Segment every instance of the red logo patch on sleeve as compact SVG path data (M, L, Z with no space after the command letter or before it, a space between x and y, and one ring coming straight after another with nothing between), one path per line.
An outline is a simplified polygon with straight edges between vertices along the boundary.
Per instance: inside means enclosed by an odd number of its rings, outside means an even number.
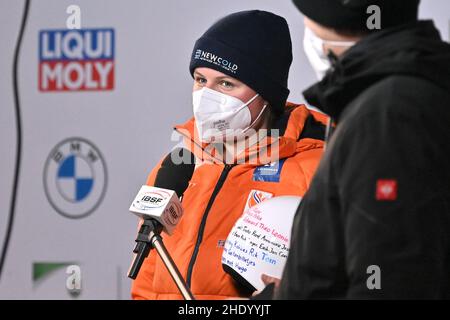
M392 201L397 199L397 190L398 192L397 180L393 179L379 179L378 181L377 179L376 190L376 200L383 201Z

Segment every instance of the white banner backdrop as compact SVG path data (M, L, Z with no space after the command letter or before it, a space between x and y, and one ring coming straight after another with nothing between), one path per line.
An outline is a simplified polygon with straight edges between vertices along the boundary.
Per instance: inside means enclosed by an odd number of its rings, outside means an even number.
M302 49L303 26L301 16L290 1L263 0L230 1L225 5L220 1L200 0L69 1L57 0L31 1L18 59L18 90L22 143L16 202L12 218L10 212L17 144L16 106L14 102L13 69L14 53L26 1L2 0L0 4L0 35L1 43L0 70L0 242L2 250L9 225L12 231L0 279L0 299L129 299L130 282L126 275L131 259L137 220L127 211L130 203L152 167L175 143L170 140L173 125L183 122L191 116L191 78L187 69L194 41L215 21L228 13L250 9L268 10L283 16L288 20L292 36L294 60L290 75L291 102L303 102L301 91L315 80ZM445 39L449 38L450 3L445 0L424 0L421 6L421 17L434 18ZM81 29L73 35L67 33L66 21L69 16L65 10L71 5L79 5L81 16ZM79 90L70 92L64 90L71 87ZM88 47L91 40L99 46ZM81 77L70 77L72 71Z

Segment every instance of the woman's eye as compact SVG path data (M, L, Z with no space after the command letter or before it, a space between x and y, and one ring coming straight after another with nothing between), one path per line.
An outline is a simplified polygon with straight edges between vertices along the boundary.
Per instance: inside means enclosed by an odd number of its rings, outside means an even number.
M206 83L206 79L199 77L198 76L195 80L197 83L202 85Z
M233 88L234 86L234 84L228 81L224 80L221 82L221 85L226 88Z

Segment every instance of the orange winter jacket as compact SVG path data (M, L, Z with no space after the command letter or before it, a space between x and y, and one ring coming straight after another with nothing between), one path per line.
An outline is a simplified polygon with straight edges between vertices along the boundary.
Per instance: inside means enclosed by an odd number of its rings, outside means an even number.
M323 140L327 118L322 114L309 110L303 105L296 105L288 103L284 113L271 128L279 130L279 138L268 137L268 143L249 147L235 158L253 160L238 164L222 164L214 154L215 149L199 142L195 137L195 124L193 119L175 129L185 137L185 145L196 157L196 168L182 199L184 214L173 235L169 236L163 235L165 244L195 297L199 299L220 299L243 296L243 291L230 275L223 271L221 260L224 242L237 219L241 216L245 208L255 204L263 198L285 195L303 196L309 185L323 152ZM183 299L156 251L152 250L143 264L138 276L132 285L132 298L137 299ZM147 180L148 186L153 184L159 168L159 163L152 171ZM273 174L267 175L263 174L266 169L270 170L272 163L278 163ZM253 157L265 148L265 156ZM280 210L280 219L284 215ZM197 160L203 160L198 165Z

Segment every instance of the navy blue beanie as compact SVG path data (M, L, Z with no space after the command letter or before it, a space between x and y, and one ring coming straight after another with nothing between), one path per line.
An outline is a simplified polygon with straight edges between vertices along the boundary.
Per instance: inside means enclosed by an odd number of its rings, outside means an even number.
M274 113L278 114L282 113L289 93L287 86L289 69L292 61L292 47L289 29L285 19L270 12L255 10L234 13L227 16L214 23L195 43L190 63L190 72L192 76L197 67L205 67L217 70L241 81L258 93L264 100L268 101Z

